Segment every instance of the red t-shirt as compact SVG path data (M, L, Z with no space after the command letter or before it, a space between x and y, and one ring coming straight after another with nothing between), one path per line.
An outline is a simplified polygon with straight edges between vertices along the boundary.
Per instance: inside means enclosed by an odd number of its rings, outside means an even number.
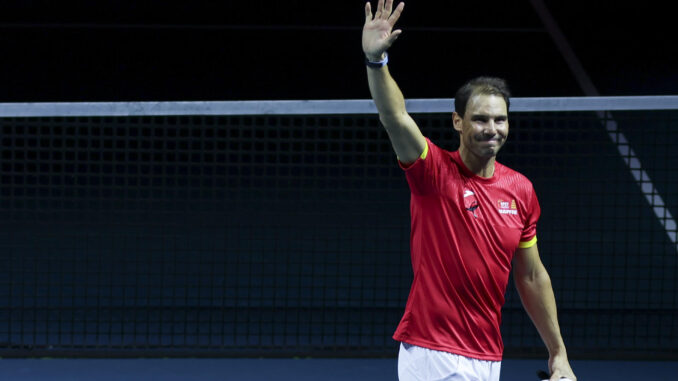
M532 184L525 176L495 161L494 177L484 178L475 175L463 164L458 151L452 152L441 149L427 139L428 148L417 161L405 169L411 192L411 258L414 276L404 315L394 335L394 339L415 345L483 360L501 361L503 348L500 330L501 312L513 255L518 247L531 247L536 241L536 223L540 214L540 208Z

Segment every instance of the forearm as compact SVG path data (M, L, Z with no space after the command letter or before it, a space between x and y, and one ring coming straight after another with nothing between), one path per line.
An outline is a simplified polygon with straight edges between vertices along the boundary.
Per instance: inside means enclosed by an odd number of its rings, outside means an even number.
M516 279L516 285L524 307L534 324L546 346L551 356L566 354L565 346L560 331L557 315L557 308L550 278L546 270L542 267L541 269L531 276L527 276Z
M536 244L529 247L518 249L514 257L513 270L514 280L524 307L536 327L549 352L549 369L551 373L550 381L555 381L563 377L576 381L574 374L570 366L565 346L561 334L558 322L556 303L550 278L539 257L539 252Z
M395 81L389 73L388 66L377 69L367 67L367 73L370 92L379 113L380 119L387 129L396 123L398 119L407 115L404 97L400 89Z
M389 136L395 152L400 162L407 165L415 162L425 150L427 144L415 121L407 114L404 97L395 81L391 76L386 65L375 68L368 64L367 71L368 83L371 94L379 113L380 120ZM386 52L401 32L401 30L393 30L394 25L403 9L404 3L400 2L394 10L392 0L379 0L377 7L377 12L372 17L370 1L365 4L365 23L363 29L362 43L363 51L369 61L378 62L386 59Z

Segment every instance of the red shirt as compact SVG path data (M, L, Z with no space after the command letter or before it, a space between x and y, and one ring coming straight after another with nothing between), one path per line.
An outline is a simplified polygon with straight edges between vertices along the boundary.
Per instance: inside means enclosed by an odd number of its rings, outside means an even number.
M394 339L415 345L484 360L501 361L503 346L500 330L501 312L513 255L518 247L531 247L536 241L536 223L540 214L540 208L532 184L525 176L495 161L494 177L484 178L475 175L463 164L458 151L452 152L441 149L427 139L428 149L417 161L405 169L411 192L411 258L414 276L404 315L394 335Z

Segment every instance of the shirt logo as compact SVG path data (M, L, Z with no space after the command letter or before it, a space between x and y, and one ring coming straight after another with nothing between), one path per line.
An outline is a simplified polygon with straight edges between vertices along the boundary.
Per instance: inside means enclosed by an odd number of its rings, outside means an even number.
M478 217L475 212L475 211L479 206L479 204L474 199L474 203L471 206L466 208L466 210L471 212L473 214L474 218L478 218Z
M475 219L479 217L476 213L477 208L478 210L479 204L475 197L475 193L473 191L466 189L464 189L463 196L464 206L467 211L471 212Z
M505 214L516 215L518 214L515 200L513 199L509 202L510 201L505 201L500 199L499 201L498 199L498 210L500 214Z

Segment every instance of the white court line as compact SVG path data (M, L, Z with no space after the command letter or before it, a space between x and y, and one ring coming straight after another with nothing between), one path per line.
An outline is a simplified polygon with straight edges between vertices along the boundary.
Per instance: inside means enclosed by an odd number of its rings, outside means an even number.
M608 112L597 111L597 115L604 124L609 136L613 142L632 175L666 233L678 252L678 233L676 227L676 221L666 207L663 199L655 187L650 177L643 168L639 159L631 148L625 135L618 130L617 123ZM585 94L592 97L598 97L600 94L554 19L542 0L529 0L532 4L567 63Z
M606 129L610 138L616 145L619 153L630 171L633 178L640 187L643 194L653 210L655 215L667 233L672 243L678 242L678 231L676 223L669 209L665 207L664 201L654 186L650 177L647 172L643 169L641 164L635 153L628 143L623 133L619 132L617 128L617 123L607 114ZM605 118L606 116L601 112L598 117ZM678 245L676 247L678 251Z

